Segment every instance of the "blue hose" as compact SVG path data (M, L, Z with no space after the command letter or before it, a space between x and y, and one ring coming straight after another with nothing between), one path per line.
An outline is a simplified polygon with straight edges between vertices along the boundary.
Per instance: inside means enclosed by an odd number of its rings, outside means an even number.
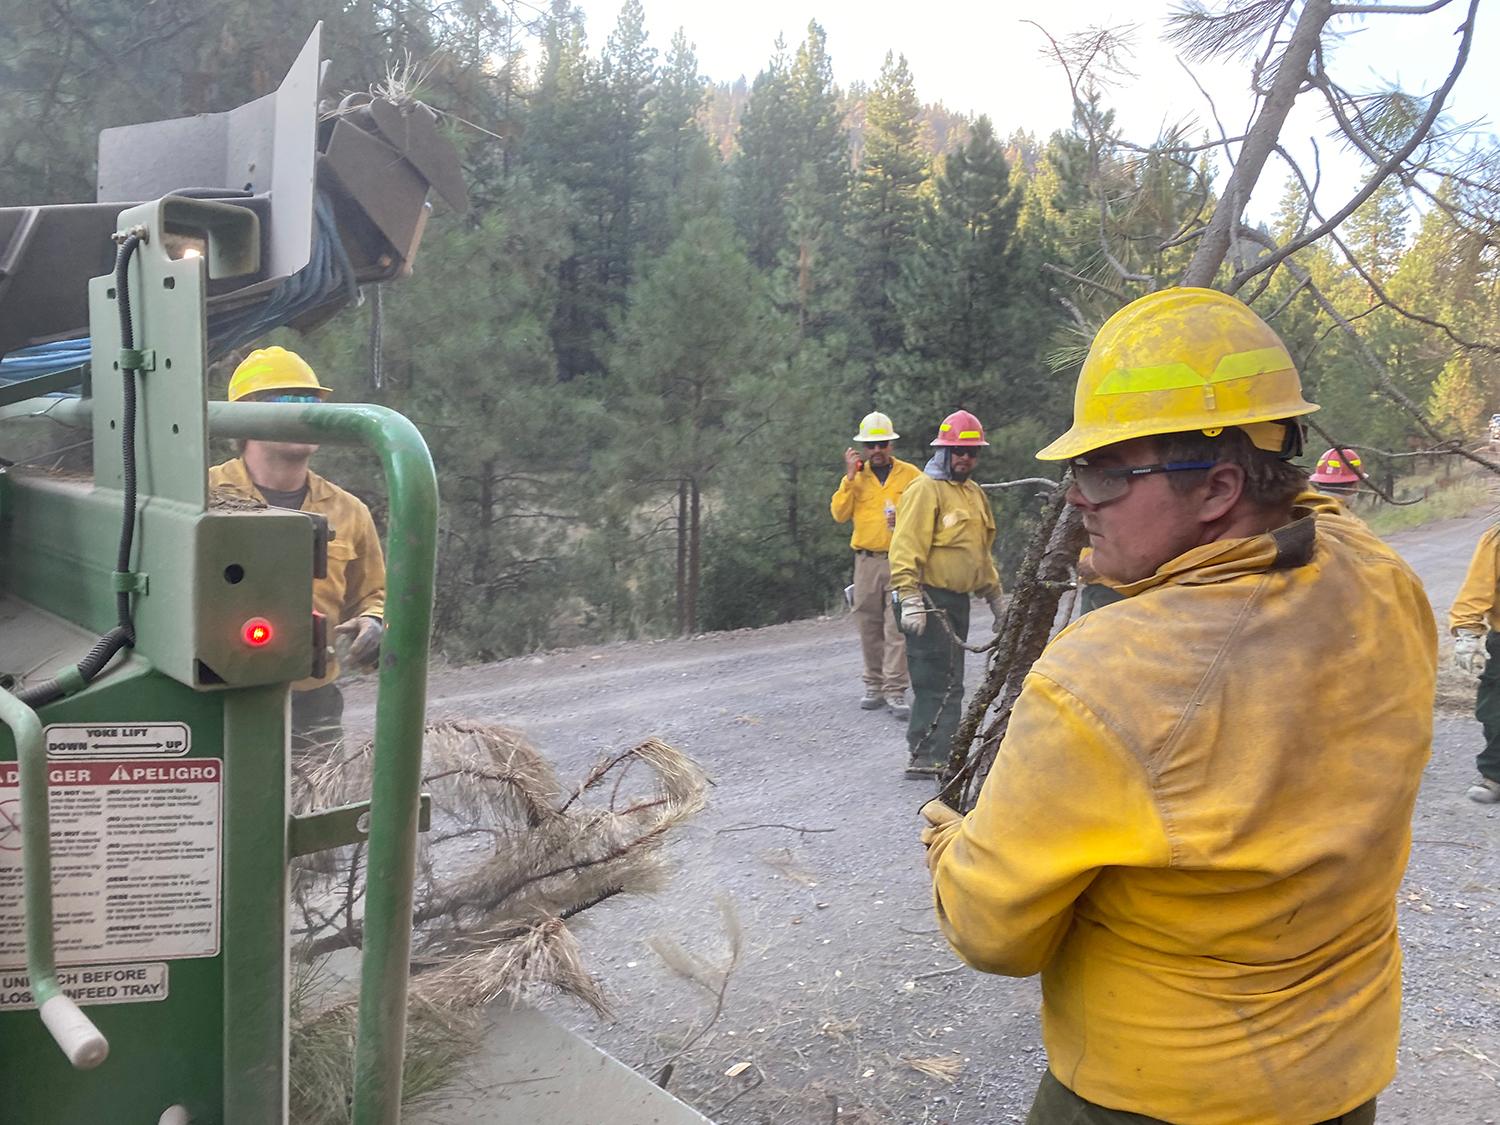
M253 306L208 317L208 359L212 362L275 328L286 324L341 295L350 303L358 296L354 269L338 234L332 206L326 195L320 192L315 199L316 233L309 263L301 270L287 278ZM0 358L0 384L11 384L87 365L92 351L89 336L18 349Z

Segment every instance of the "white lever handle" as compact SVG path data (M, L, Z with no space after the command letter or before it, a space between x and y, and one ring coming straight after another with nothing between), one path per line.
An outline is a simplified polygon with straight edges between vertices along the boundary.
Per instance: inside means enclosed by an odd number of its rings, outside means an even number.
M92 1069L104 1061L109 1051L107 1040L71 999L64 995L57 995L45 1001L40 1008L41 1018L57 1043L74 1067L78 1069Z

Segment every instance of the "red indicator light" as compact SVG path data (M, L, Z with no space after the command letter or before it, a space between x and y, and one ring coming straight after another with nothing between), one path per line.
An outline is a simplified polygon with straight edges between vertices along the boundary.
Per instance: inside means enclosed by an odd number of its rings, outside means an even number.
M258 617L247 620L242 627L242 640L251 647L263 647L273 639L273 629L269 621Z

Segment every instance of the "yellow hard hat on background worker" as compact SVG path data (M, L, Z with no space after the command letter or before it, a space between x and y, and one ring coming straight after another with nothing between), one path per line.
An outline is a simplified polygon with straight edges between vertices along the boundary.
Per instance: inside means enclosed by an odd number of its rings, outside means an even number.
M228 389L228 401L235 402L252 395L269 391L300 392L315 394L325 400L332 390L323 386L310 366L300 355L277 345L252 351L238 366L231 377Z
M1132 438L1199 430L1211 438L1227 427L1240 427L1260 449L1292 456L1301 449L1289 450L1292 427L1271 424L1315 412L1319 407L1304 400L1296 366L1277 334L1240 300L1215 290L1174 287L1144 296L1116 312L1097 333L1077 381L1072 428L1035 455L1041 460L1062 461Z

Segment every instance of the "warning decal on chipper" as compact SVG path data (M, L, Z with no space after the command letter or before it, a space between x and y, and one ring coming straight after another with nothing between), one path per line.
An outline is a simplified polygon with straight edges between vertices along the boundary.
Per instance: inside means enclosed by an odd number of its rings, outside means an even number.
M45 728L46 753L51 759L70 758L99 759L174 757L184 757L190 750L190 729L185 723L141 723L137 724L53 724Z
M169 989L169 969L163 962L114 965L89 965L60 968L56 976L68 996L81 1006L148 1002L166 1000ZM26 971L2 971L0 975L0 1011L32 1008L36 1007Z
M218 952L220 932L221 760L182 759L173 761L109 760L48 762L55 955L59 965L214 956ZM15 762L0 763L0 970L25 966L20 803Z

